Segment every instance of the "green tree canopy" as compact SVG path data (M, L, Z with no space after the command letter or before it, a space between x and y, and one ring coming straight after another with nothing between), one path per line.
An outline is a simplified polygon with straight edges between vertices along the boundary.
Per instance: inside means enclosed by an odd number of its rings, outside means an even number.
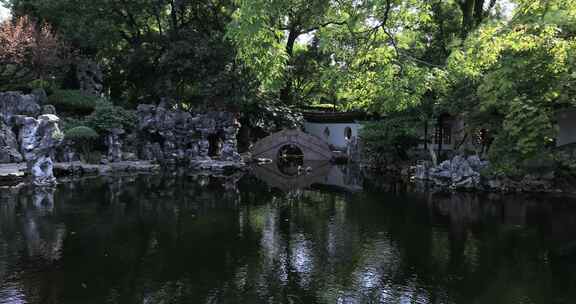
M490 127L497 138L492 151L493 159L499 162L511 164L541 155L553 142L556 132L554 125L555 111L564 107L576 105L576 97L574 87L576 79L576 41L575 37L576 5L573 1L518 1L518 7L511 21L487 24L472 34L462 47L454 50L449 60L449 69L454 88L464 83L472 84L467 90L468 104L462 107L472 116L491 117L478 124ZM446 99L448 103L459 103L448 95Z

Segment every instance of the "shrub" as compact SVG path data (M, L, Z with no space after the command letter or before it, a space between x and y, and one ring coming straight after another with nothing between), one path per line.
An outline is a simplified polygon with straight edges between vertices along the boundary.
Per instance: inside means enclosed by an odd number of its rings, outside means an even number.
M81 119L70 117L62 117L61 120L60 127L66 134L68 130L75 128L75 127L84 126L86 125L82 118Z
M66 131L65 134L66 138L73 140L94 140L98 138L99 136L97 132L93 129L89 127L85 126L77 126Z
M99 97L84 95L78 90L58 90L53 94L48 97L49 103L55 106L58 111L68 112L77 114L82 115L90 114L100 105L108 103L105 99Z
M57 85L54 81L50 81L42 79L35 79L37 80L30 81L27 86L31 91L40 89L45 91L48 95L54 94L54 93L57 89L56 90Z
M360 136L364 144L365 152L378 166L385 165L389 162L393 162L399 160L408 160L409 157L408 152L419 144L417 122L412 119L404 117L398 117L394 118L387 118L383 121L365 123L361 131Z
M123 109L125 108L109 105L102 105L97 107L93 113L86 118L86 124L98 132L102 134L114 128L130 129L135 128L137 121L137 117L134 111Z
M85 126L78 126L73 128L72 128L65 131L65 138L73 141L75 149L80 152L82 160L84 160L93 152L93 148L95 143L99 137L98 133L93 129L89 127Z

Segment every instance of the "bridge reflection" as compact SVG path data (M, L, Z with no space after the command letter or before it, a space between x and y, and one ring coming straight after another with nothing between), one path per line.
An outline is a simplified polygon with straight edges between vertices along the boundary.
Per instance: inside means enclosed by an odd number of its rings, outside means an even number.
M251 173L260 180L266 183L269 187L278 189L285 192L298 189L318 188L329 187L330 189L349 192L357 192L362 190L362 178L359 168L352 166L338 166L326 161L305 161L297 168L291 168L288 170L274 163L262 165L256 165L251 168Z

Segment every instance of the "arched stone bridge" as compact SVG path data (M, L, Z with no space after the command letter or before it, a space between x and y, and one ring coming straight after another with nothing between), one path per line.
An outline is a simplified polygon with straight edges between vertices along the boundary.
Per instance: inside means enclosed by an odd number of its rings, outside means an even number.
M285 146L290 145L298 147L303 153L303 161L330 161L332 158L332 152L328 144L317 137L303 132L299 130L283 130L266 137L257 142L255 145L252 153L254 158L266 158L276 160L280 149Z

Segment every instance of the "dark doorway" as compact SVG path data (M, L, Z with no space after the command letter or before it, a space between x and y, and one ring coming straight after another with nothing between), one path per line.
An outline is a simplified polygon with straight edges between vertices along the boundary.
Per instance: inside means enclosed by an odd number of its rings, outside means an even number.
M215 134L211 134L208 136L209 148L209 156L212 157L220 157L221 155L222 146L223 142L223 136L220 135L222 134L216 133Z
M346 127L344 132L345 138L345 139L350 140L352 137L352 133L353 135L352 129L350 127Z

